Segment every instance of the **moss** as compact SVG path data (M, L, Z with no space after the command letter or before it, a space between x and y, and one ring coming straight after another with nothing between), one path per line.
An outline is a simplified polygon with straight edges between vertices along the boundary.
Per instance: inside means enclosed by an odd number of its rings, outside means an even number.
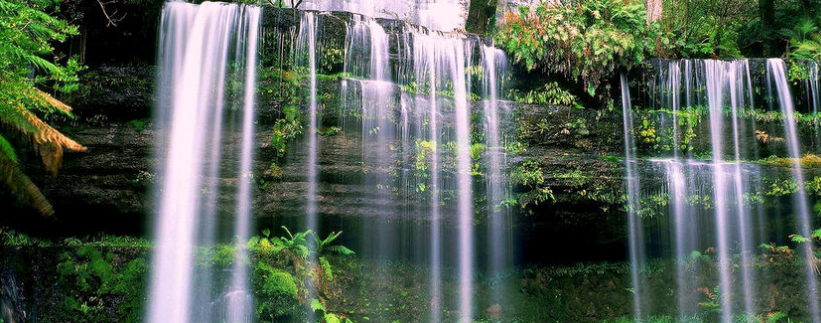
M759 163L763 165L786 167L793 167L796 162L796 158L789 158L783 157L771 156L765 159L759 160ZM808 154L798 159L798 163L802 168L807 169L821 169L821 157L813 154Z
M285 319L292 319L296 321L301 315L302 309L298 296L299 291L295 277L289 273L275 268L262 262L256 262L254 270L255 300L255 315L260 322L273 321Z
M146 118L142 119L137 119L129 121L129 124L134 127L135 131L141 132L146 129L150 122L150 119Z

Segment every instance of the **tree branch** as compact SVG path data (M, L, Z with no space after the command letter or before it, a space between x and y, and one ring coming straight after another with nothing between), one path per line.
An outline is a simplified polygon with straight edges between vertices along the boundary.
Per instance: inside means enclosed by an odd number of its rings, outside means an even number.
M126 17L127 13L119 17L120 18L115 17L117 13L117 9L111 14L109 14L106 8L107 5L114 4L116 3L116 0L109 1L104 3L103 0L97 0L97 2L101 8L103 13L105 17L108 22L107 27L111 27L112 26L117 27L117 23L121 21Z

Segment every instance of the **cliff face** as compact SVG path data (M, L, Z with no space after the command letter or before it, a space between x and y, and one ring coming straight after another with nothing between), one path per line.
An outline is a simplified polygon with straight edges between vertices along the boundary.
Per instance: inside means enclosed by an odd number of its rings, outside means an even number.
M163 131L156 128L151 118L154 86L154 68L149 66L103 66L86 72L87 83L71 100L77 119L51 121L55 126L88 148L87 152L66 154L64 164L57 178L49 177L30 154L27 170L53 204L57 213L56 219L43 219L24 207L16 204L10 196L1 196L13 210L3 221L27 232L55 235L78 235L102 232L117 234L148 235L154 208L153 192L161 176L155 166L162 151L155 151L156 137ZM509 104L510 111L517 111L503 131L511 141L522 141L531 148L510 155L508 168L511 172L526 159L538 160L546 179L545 185L553 188L558 204L546 203L523 208L512 206L513 215L521 229L521 239L535 243L544 239L557 240L570 233L597 228L611 233L612 250L619 250L621 218L616 199L587 200L578 193L584 190L592 191L606 189L615 197L621 185L618 163L596 158L619 151L618 119L613 116L601 117L594 111L573 113L573 118L589 119L589 131L564 133L571 109ZM374 168L363 163L362 149L369 145L357 131L343 131L319 135L319 214L323 223L350 232L359 232L370 223L380 223L397 232L396 238L401 240L401 228L424 226L429 214L427 197L411 187L399 187L388 195L367 178L395 178L397 172L412 171L404 168ZM272 146L272 124L282 116L282 104L273 97L261 95L259 99L255 169L254 211L259 227L298 226L305 211L307 150L304 135L290 141L284 157L278 157ZM320 94L327 101L322 128L344 127L331 102L338 99L340 79L335 77L320 77ZM225 175L220 180L220 200L233 199L236 176ZM481 231L485 222L484 201L476 200L477 222ZM536 129L539 122L550 124L549 128L520 138L514 135L524 129ZM480 175L475 178L474 189L480 197L486 186ZM572 181L566 175L576 172L588 179L581 183ZM238 134L225 134L226 145L238 144ZM443 212L452 213L453 203L447 202ZM234 210L222 209L221 215L229 218ZM482 110L481 102L473 102L473 111ZM514 193L528 191L529 187L517 187ZM354 247L362 241L345 241ZM535 234L547 230L556 235ZM297 86L307 86L302 78ZM225 159L236 158L226 153ZM271 168L275 162L279 169ZM447 222L450 231L453 223Z

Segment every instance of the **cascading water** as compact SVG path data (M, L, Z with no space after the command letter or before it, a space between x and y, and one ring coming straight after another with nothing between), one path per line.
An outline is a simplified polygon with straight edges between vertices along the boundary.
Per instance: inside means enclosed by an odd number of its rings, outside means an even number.
M500 129L505 118L499 104L500 75L506 72L507 63L504 53L500 50L490 46L482 46L482 85L485 122L485 139L488 168L487 193L488 197L487 208L490 220L489 225L488 244L491 248L489 258L489 272L492 276L499 277L511 266L510 256L512 252L509 239L506 235L510 227L508 210L502 205L506 186L505 176L506 152L501 138ZM498 297L494 300L498 302L504 301Z
M511 119L505 104L501 104L502 76L507 70L504 52L461 34L441 32L407 24L391 25L391 33L376 19L354 14L346 29L344 72L341 82L341 125L344 132L359 133L361 142L362 186L378 221L362 229L378 231L364 236L363 254L384 261L397 261L406 246L397 244L395 236L424 241L424 249L415 256L430 262L430 321L471 320L476 317L474 279L479 268L487 268L489 275L502 276L512 265L511 223L506 208L502 206L506 195L504 126ZM209 247L227 236L240 242L249 240L254 139L255 68L260 15L259 7L206 3L199 5L169 3L166 8L160 57L166 70L160 80L169 90L159 96L168 100L168 109L158 111L158 124L166 121L169 131L164 173L168 175L162 189L160 221L149 318L151 322L249 321L252 301L248 289L248 271L244 261L235 261L230 271L222 272L194 268L196 247ZM304 105L306 113L305 154L306 191L302 229L321 231L320 210L322 206L321 152L324 147L323 104L337 104L322 101L323 38L322 14L308 11L300 13L300 27L290 30L293 71L305 72ZM488 226L486 239L475 239L474 199L477 192L487 193ZM236 205L227 213L217 202L227 189L235 189ZM401 216L417 223L411 237L397 229L396 220ZM224 212L237 217L229 234L218 224ZM396 181L411 195L402 207L397 206ZM471 104L473 73L481 73L481 78L476 80L479 104ZM487 244L488 258L477 260L476 243ZM484 141L472 142L471 128L485 129ZM459 288L443 290L446 277L453 277ZM284 52L287 31L279 31L279 50ZM237 247L237 260L250 257L244 248ZM486 191L473 187L478 177L485 181ZM237 158L225 158L224 151L236 150ZM472 126L473 115L483 117L484 122ZM309 285L308 297L316 297L318 291ZM220 176L237 176L231 185ZM506 301L499 292L495 305ZM241 143L228 146L240 137ZM236 126L226 120L238 120ZM169 287L181 293L167 292Z
M248 178L253 158L256 58L261 8L251 6L205 2L199 5L170 1L163 9L159 55L161 70L158 104L157 123L165 127L159 151L163 159L155 234L156 248L154 253L147 321L180 323L213 321L250 322L251 305L247 271L241 257L246 254L242 247L250 235L250 182ZM223 169L233 169L226 175L240 178L237 188L237 203L232 215L235 219L232 236L237 239L237 252L228 286L215 286L209 269L197 267L197 247L211 247L218 232L214 223L219 211L212 197L221 189L218 179ZM240 136L242 142L238 155L241 165L224 165L220 150L227 130ZM224 115L234 113L233 109L228 110L226 102L242 102L241 124L223 126ZM243 86L237 93L225 87L230 74Z
M451 31L455 29L464 28L466 22L469 2L464 0L372 0L337 0L333 1L317 0L306 0L300 8L309 10L332 11L341 11L354 13L370 17L378 18L401 19L436 30Z
M697 314L706 303L715 304L719 320L726 323L761 315L762 309L773 305L760 300L759 293L768 278L760 268L757 246L779 239L774 231L792 219L768 215L774 213L761 202L765 194L765 179L783 177L778 169L767 169L753 161L762 158L761 154L779 154L792 160L792 171L788 174L797 189L790 193L793 198L792 210L800 235L809 234L810 227L807 196L799 158L801 154L793 106L783 60L766 60L766 80L755 79L762 69L749 60L721 61L707 60L660 61L651 67L657 70L649 84L649 111L641 112L642 124L634 126L630 109L629 94L623 78L625 140L631 263L633 267L635 319L639 321L657 313L670 313L670 309L655 308L653 299L662 296L643 282L645 259L639 258L649 251L647 258L672 257L674 261L678 320L685 321ZM807 295L806 308L812 322L818 322L818 297L816 277L808 260L806 270ZM782 125L765 127L753 116L766 101L781 107ZM641 138L639 150L663 156L645 161L635 159L635 137ZM656 139L647 140L648 127L660 133ZM764 98L755 88L766 88L773 93ZM641 224L632 223L634 215L648 220ZM805 243L803 259L811 259L809 248ZM669 221L660 221L661 215L669 215ZM639 172L634 163L643 165ZM710 134L702 139L701 133ZM808 96L812 92L808 83Z
M639 205L639 196L640 184L636 168L635 151L635 145L631 133L633 126L633 115L629 89L629 84L627 76L623 74L620 77L623 110L624 130L626 182L628 227L630 240L629 250L629 254L631 266L631 275L632 291L634 307L634 317L636 322L640 322L642 318L642 310L641 306L642 302L643 286L639 275L644 265L644 257L643 246L639 246L643 239L641 220L638 215Z
M476 41L460 35L439 32L415 26L401 25L401 38L394 40L377 21L371 18L354 15L347 29L345 60L345 79L342 85L342 102L348 115L360 115L361 119L345 116L342 127L348 132L359 128L362 136L363 163L372 169L365 177L365 183L378 189L374 207L396 203L389 188L396 180L403 190L420 196L405 201L428 201L427 206L379 208L380 224L376 226L377 234L365 237L365 251L383 260L395 260L402 247L393 245L394 235L406 236L391 225L383 225L394 221L394 213L404 213L403 217L430 216L426 233L421 226L415 229L414 234L427 238L431 270L430 283L431 312L429 321L442 321L443 309L442 273L446 270L443 264L445 255L452 255L460 287L458 293L459 315L463 320L474 317L473 285L476 263L474 251L473 187L474 165L471 155L470 124L471 106L467 94L472 92L470 73ZM499 128L507 116L499 110L500 74L504 72L505 60L503 52L485 45L481 50L483 74L482 83L485 128L492 133L486 136L488 175L489 210L494 210L488 234L491 255L487 267L496 273L506 270L509 245L506 238L505 212L501 208L505 185L501 178L504 171L504 154ZM453 221L457 229L454 242L445 239L443 225L444 221ZM454 206L442 201L442 191L454 191ZM412 175L411 169L420 167L425 173ZM391 62L396 62L396 75L392 74ZM396 43L396 57L389 52Z
M794 212L797 219L798 233L804 237L810 237L812 226L803 170L800 161L801 153L797 131L793 99L790 92L785 63L779 59L768 59L767 64L767 71L775 84L783 118L788 155L792 160L792 169L797 188L797 192L793 194L794 200ZM809 303L812 322L821 322L821 312L818 293L818 285L815 265L813 264L814 254L811 243L804 243L801 247L803 255L807 262L806 267L807 299Z
M821 108L821 75L819 72L819 62L809 62L807 67L807 78L805 81L805 85L807 94L807 98L809 106L812 107L812 112L817 114Z

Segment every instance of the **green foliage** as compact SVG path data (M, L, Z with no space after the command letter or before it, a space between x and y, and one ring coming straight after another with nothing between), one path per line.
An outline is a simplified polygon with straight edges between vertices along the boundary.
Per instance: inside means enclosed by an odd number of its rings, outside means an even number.
M303 316L302 312L302 307L299 301L299 291L295 277L289 273L275 268L264 262L260 261L255 263L254 270L255 294L254 292L255 308L255 315L260 322L267 322L291 319L296 321Z
M805 19L797 23L793 29L782 33L790 39L790 44L789 57L793 59L802 60L808 60L821 61L821 17L815 20L809 19Z
M318 318L317 323L352 323L354 322L343 315L331 313L327 312L325 305L318 299L312 299L310 305L311 310L316 313Z
M341 245L335 245L331 244L342 234L342 231L338 232L332 232L324 239L320 239L317 235L312 233L314 240L314 245L316 249L316 253L321 257L327 253L333 253L342 255L347 256L351 256L355 254L353 251L346 247Z
M727 0L723 1L703 0L665 0L664 5L664 12L661 21L664 30L670 33L672 41L667 56L686 58L733 58L742 56L739 46L739 31L750 23L752 18L757 14L756 1L748 0Z
M559 106L566 106L570 107L583 108L574 95L568 91L561 88L557 82L545 83L544 87L538 90L532 90L523 94L514 88L509 95L509 96L519 103L532 104L537 104Z
M273 129L273 135L271 141L271 145L277 153L277 157L284 157L286 150L288 141L295 139L303 133L303 127L299 118L300 113L297 106L289 105L283 107L284 118L276 120Z
M135 119L128 122L134 127L135 131L141 132L146 129L146 128L150 122L150 119Z
M654 55L658 44L664 45L669 41L662 35L658 24L647 25L645 9L642 4L617 0L591 0L577 3L571 2L559 5L552 5L548 2L542 2L531 11L524 7L517 13L510 12L506 14L495 38L498 44L511 54L516 61L521 63L529 70L541 70L556 74L563 75L573 81L581 79L588 94L592 96L598 93L600 85L607 79L611 78L618 69L629 68L642 63L645 59Z
M546 181L544 176L544 172L538 161L531 159L527 159L513 169L509 176L513 185L518 185L525 188L525 192L518 194L517 202L523 210L530 204L538 204L544 202L556 201L551 188L546 185Z
M343 232L333 232L323 239L310 230L302 232L292 233L287 228L283 226L286 236L278 237L271 237L271 232L267 229L263 230L263 236L250 239L246 246L254 252L258 259L257 267L277 262L278 257L282 256L289 260L291 267L290 274L294 277L300 299L306 299L310 296L322 296L327 288L328 283L334 280L333 269L326 256L333 254L348 256L354 255L353 251L344 246L332 244ZM271 268L266 267L256 270L265 278L274 275ZM309 295L308 286L314 286L320 295ZM270 317L276 313L266 309L265 314L257 314L265 317ZM284 277L277 277L277 282L283 281Z
M415 143L415 153L416 151L414 167L417 172L419 177L425 179L429 177L429 173L428 173L433 153L435 153L436 149L436 143L432 141L417 139ZM421 189L424 191L424 188Z
M61 301L57 304L58 308L47 321L98 322L112 322L117 321L140 322L142 313L140 307L144 292L143 288L148 266L143 258L138 257L126 263L122 263L114 252L106 252L96 247L90 246L81 246L75 250L63 252L59 257L60 261L57 267L58 283L64 292ZM111 304L118 304L116 313L110 312Z
M798 191L798 186L795 180L791 178L787 179L781 179L775 180L771 183L770 188L765 194L769 196L774 196L778 197L792 194Z
M343 130L339 127L333 126L331 127L324 127L318 130L317 134L321 136L334 136L340 134Z
M47 168L55 175L61 163L64 148L71 150L84 150L85 148L60 133L41 120L35 113L49 114L54 113L70 115L70 108L37 87L50 87L54 92L66 93L76 90L78 79L76 73L82 69L75 58L70 59L63 65L46 58L61 59L55 56L52 43L65 41L69 36L77 34L77 29L66 22L51 16L46 12L55 9L57 2L48 0L0 0L0 123L2 130L0 137L0 181L25 203L34 207L44 215L52 215L54 211L39 190L20 169L13 147L8 139L10 134L22 138L39 152Z
M821 169L821 157L813 154L807 154L797 160L794 158L781 157L775 156L771 156L765 159L760 160L759 163L765 165L785 167L793 167L797 163L801 167L805 169Z

